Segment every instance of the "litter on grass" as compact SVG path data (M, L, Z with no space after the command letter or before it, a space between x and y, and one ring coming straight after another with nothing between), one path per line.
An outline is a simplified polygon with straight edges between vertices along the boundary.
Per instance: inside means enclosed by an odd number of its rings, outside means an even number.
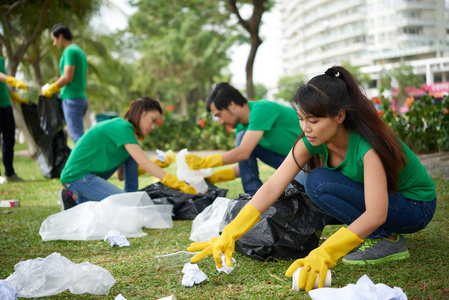
M99 202L85 202L72 208L50 216L42 222L39 233L43 241L58 240L103 240L106 234L112 230L117 230L123 235L128 238L139 237L146 235L142 230L143 227L160 229L173 227L172 217L171 214L173 207L172 205L155 205L146 192L136 192L132 193L125 193L113 195Z
M15 272L4 280L18 292L17 296L21 298L44 297L58 294L69 289L72 294L77 294L88 293L96 295L106 295L110 289L116 282L112 275L105 269L87 262L76 264L55 251L45 258L31 259L17 263L14 267Z
M407 297L400 287L396 287L392 288L382 283L374 284L369 277L365 274L358 280L356 284L349 284L342 288L322 288L309 291L309 295L312 300L344 299L353 300L407 300Z

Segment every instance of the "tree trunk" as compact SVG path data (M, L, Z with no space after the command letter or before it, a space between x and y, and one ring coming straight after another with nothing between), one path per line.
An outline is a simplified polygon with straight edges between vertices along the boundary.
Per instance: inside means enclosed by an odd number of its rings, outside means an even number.
M251 45L251 49L248 58L246 66L247 94L247 98L251 100L255 98L254 86L253 81L253 67L257 50L260 45L262 41L259 36L259 32L261 20L262 16L265 11L265 4L268 0L252 0L253 7L253 11L252 15L249 20L244 20L241 16L236 4L238 0L228 0L229 8L231 12L235 14L238 19L239 24L247 30L250 35Z

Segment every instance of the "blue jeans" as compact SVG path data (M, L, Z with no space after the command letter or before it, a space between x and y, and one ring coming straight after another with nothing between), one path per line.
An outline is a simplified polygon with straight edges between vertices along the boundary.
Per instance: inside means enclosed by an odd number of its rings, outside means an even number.
M257 157L266 164L276 169L277 169L287 157L276 153L263 147L258 144L253 151L248 159L240 162L239 163L240 176L242 181L242 185L245 192L249 194L254 195L257 191L263 184L259 177L259 171L257 161ZM235 145L236 147L240 146L241 142L246 131L242 131L237 134L236 139ZM294 179L302 184L304 183L304 172L301 170ZM289 187L293 187L290 184Z
M2 152L2 158L5 169L5 176L12 176L15 172L13 166L14 151L15 137L15 124L12 107L10 106L0 108L0 129Z
M86 113L88 105L87 99L63 99L62 104L63 112L66 123L68 127L69 133L72 139L75 143L84 133L84 117Z
M112 170L102 175L89 174L78 180L69 183L65 183L64 187L74 194L78 196L76 202L79 204L88 201L100 201L112 195L127 192L134 192L138 190L138 176L137 172L138 166L134 159L130 156L124 161L125 189L124 191L106 180L121 166L118 166Z
M341 222L348 225L358 218L365 210L364 185L356 182L343 175L340 171L332 170L325 168L315 168L305 178L305 189L308 196L323 210ZM405 198L400 192L389 194L389 203L387 221L366 238L371 239L382 237L390 237L394 233L413 233L425 228L432 218L436 207L436 198L432 201L418 201Z

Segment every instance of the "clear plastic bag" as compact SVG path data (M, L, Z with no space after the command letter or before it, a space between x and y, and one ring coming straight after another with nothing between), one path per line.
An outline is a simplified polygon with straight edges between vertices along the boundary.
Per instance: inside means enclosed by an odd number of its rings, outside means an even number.
M208 191L208 187L206 181L205 183L204 177L210 176L213 172L212 168L205 169L195 170L190 169L185 161L185 157L188 153L187 147L178 152L176 159L178 168L177 171L177 176L178 180L187 182L188 184L192 186L196 189L198 193L204 194Z
M201 242L208 241L212 238L220 235L219 229L220 225L224 219L225 214L231 201L232 200L222 197L218 197L211 205L207 207L193 220L191 232L189 239L195 242Z
M58 294L68 289L73 294L77 294L88 293L98 295L105 295L116 282L112 275L104 268L86 262L77 264L55 252L45 258L39 258L32 260L21 261L14 266L15 272L4 280L10 285L16 289L19 297L29 298L34 297L44 297Z
M50 216L42 223L39 233L43 241L56 240L103 240L106 234L112 230L117 230L123 235L128 238L145 236L147 234L142 231L142 227L149 228L156 228L160 229L173 227L172 216L171 216L173 205L155 205L146 192L135 192L133 193L125 193L113 195L99 202L86 202L64 211Z

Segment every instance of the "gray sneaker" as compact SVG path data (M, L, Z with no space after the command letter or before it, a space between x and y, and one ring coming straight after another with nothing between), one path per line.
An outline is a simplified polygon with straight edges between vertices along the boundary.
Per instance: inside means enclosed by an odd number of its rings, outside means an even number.
M402 235L398 235L395 241L390 240L386 238L373 239L369 239L365 240L364 244L355 252L346 255L342 258L342 262L346 264L358 264L358 265L379 263L388 261L404 259L410 256L403 237Z

